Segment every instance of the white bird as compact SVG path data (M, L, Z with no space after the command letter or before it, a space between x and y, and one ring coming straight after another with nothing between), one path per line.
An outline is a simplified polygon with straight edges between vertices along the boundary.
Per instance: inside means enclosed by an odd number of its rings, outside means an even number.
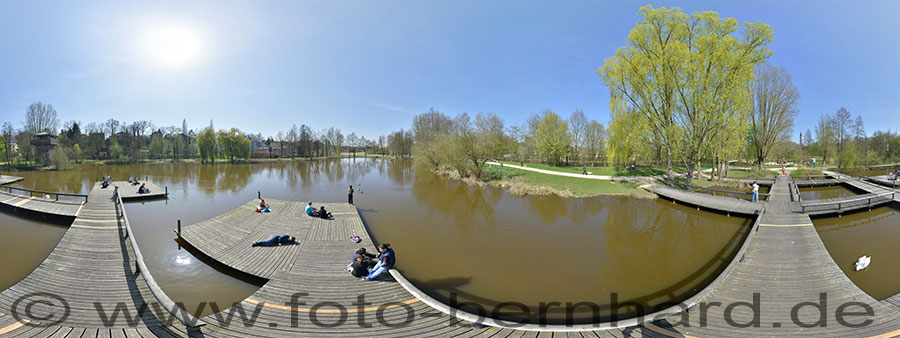
M855 267L856 271L859 271L865 269L869 266L871 261L871 257L869 256L863 255L863 256L859 258L857 262L855 263Z

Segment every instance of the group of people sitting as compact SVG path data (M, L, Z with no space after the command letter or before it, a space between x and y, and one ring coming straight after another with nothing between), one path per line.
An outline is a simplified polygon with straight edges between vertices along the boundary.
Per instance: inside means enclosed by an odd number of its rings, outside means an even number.
M324 206L319 206L321 207L317 209L313 207L312 206L312 202L308 202L308 204L306 208L305 209L306 214L313 217L318 217L324 219L328 219L332 217L332 214L326 210Z
M900 176L900 170L893 170L895 171L890 171L888 174L888 179L889 181L893 181L899 178Z
M263 246L264 247L279 246L296 244L296 238L292 236L286 234L284 235L272 235L269 239L255 242L250 246L255 247Z
M355 277L368 281L373 280L386 271L392 268L397 260L393 250L388 243L383 243L378 246L379 255L375 255L367 252L365 248L360 248L356 250L352 257L351 263L347 268L350 273Z
M259 213L266 212L266 213L271 212L271 210L269 206L265 201L264 199L260 199L260 202L258 206L256 207L255 212Z

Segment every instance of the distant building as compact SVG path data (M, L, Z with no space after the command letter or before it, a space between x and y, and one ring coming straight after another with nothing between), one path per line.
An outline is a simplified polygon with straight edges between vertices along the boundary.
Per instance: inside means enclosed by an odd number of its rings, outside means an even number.
M56 136L46 133L40 133L33 136L31 140L31 145L35 147L36 160L36 164L40 166L48 166L50 163L52 152L58 145L58 141Z

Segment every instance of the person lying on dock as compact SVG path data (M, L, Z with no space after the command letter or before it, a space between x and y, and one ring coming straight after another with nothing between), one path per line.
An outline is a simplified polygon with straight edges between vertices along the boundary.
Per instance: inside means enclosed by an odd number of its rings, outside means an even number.
M259 241L255 242L251 245L252 247L265 246L263 247L277 246L288 245L296 243L296 238L292 236L286 235L277 236L279 235L273 235L268 239L263 241Z
M377 265L373 267L372 271L368 276L362 279L369 281L373 280L386 271L390 269L394 266L396 259L393 249L390 248L390 244L386 243L378 245L379 255L379 261Z

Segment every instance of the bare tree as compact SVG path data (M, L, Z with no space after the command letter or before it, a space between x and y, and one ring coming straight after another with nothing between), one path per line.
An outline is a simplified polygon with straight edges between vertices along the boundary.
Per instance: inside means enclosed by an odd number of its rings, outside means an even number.
M844 150L844 146L851 137L853 133L853 126L854 122L850 112L843 107L840 107L832 117L831 123L833 127L835 137L837 144L837 151L838 167L843 168L842 158L841 156Z
M603 124L595 120L591 120L587 126L584 138L585 146L589 152L588 158L592 163L594 165L601 151L604 147L604 143L606 139L606 130Z
M117 120L110 118L104 124L104 132L108 134L107 137L111 137L115 135L119 130L120 122Z
M788 140L792 132L794 120L798 112L797 106L799 99L799 92L792 82L790 74L782 67L775 67L767 62L756 67L756 80L751 87L751 97L754 109L750 115L751 123L751 141L754 145L758 168L762 169L765 161L774 145L780 142Z
M575 155L576 160L579 159L579 146L583 143L586 132L586 129L588 125L588 120L582 110L576 109L569 118L569 126L573 148L573 152Z
M52 105L39 102L31 103L26 112L26 120L24 124L25 130L29 132L33 135L45 132L53 135L57 135L59 122L58 115Z

